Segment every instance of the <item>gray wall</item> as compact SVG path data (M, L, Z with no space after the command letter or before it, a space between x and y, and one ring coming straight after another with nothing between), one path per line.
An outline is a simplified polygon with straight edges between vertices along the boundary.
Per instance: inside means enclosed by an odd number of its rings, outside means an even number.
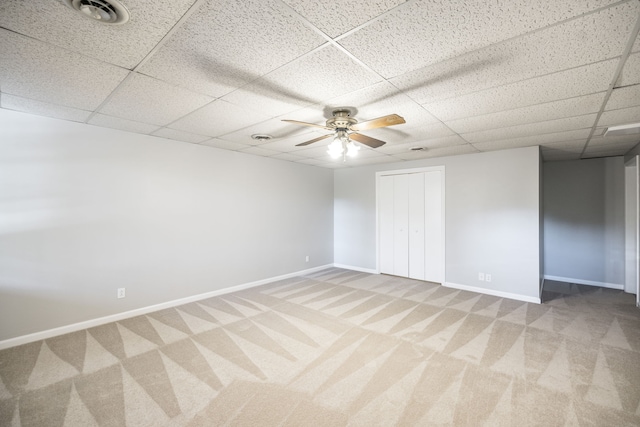
M329 170L108 129L0 110L0 341L6 339L307 269L333 263L333 170ZM117 287L126 287L127 298L116 299Z
M623 286L624 282L624 166L623 157L544 163L544 253L545 277L562 278L569 282L603 285Z
M531 298L539 298L540 269L539 172L539 151L537 147L520 149L346 169L335 170L334 232L335 260L337 264L372 270L376 270L376 205L375 172L385 170L394 170L441 165L445 166L445 199L446 282L459 285L500 292ZM492 283L478 281L478 272L492 273Z

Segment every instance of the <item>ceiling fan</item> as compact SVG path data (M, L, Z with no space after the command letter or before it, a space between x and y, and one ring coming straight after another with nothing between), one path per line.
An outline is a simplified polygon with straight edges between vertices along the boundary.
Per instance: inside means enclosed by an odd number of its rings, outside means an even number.
M295 145L298 146L305 146L313 143L333 136L335 140L329 145L328 152L334 158L342 156L345 161L347 156L354 156L360 148L354 141L355 141L373 148L377 148L385 144L385 142L359 133L360 131L396 125L405 123L405 119L396 114L392 114L359 123L355 118L351 117L351 111L343 108L337 109L332 112L333 117L326 121L326 125L322 125L292 120L282 120L286 122L298 125L315 127L333 131L335 133L326 135L301 143Z

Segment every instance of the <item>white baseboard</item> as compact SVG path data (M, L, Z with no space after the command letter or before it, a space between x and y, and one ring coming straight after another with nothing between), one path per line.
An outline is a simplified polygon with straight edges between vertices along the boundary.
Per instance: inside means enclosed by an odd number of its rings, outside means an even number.
M229 287L205 293L140 308L128 311L72 324L13 338L0 341L0 350L69 333L140 315L205 299L242 290L251 288L289 278L309 274L329 268L333 267L333 263L325 265L270 278Z
M367 273L374 274L379 274L379 272L378 271L374 269L370 269L347 265L334 263L333 266L337 268L340 268L350 270Z
M613 289L620 290L624 290L624 284L616 284L603 282L599 282L580 279L571 278L555 276L545 275L544 278L546 280L550 280L568 283L579 284L584 285L595 286Z
M457 284L448 282L441 284L446 287L479 293L484 294L506 298L516 300L534 303L541 304L541 297L533 297L517 294L476 287L465 285Z

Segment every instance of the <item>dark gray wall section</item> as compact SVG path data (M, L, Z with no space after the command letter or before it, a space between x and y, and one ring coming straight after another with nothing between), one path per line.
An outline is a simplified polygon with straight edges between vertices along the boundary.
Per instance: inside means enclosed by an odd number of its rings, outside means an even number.
M616 285L622 285L624 281L624 167L622 157L574 161L545 163L543 168L544 222L544 262L545 276L561 277L570 280Z

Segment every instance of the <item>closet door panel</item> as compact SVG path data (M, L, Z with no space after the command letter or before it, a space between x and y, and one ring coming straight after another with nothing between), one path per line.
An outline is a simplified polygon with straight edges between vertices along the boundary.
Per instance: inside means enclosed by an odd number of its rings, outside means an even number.
M442 252L443 229L442 224L442 178L441 171L433 171L431 172L425 172L425 259L425 280L442 283L444 276L442 269L444 255Z
M408 175L394 175L394 189L393 200L394 212L393 216L394 222L394 234L393 255L394 261L393 274L399 276L408 277L409 256L408 219L409 208L408 203Z
M409 186L408 193L408 200L409 240L408 244L409 250L409 272L408 277L420 280L425 280L425 173L415 173L408 175Z
M379 222L380 272L387 274L394 274L394 181L393 176L381 176L379 182L380 187L379 190L378 210L379 214L378 219Z

